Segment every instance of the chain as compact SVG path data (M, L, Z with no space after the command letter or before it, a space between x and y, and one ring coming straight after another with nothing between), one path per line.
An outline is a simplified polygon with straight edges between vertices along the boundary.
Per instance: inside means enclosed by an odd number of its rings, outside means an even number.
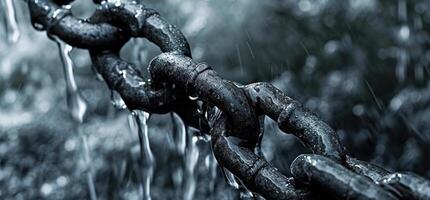
M267 199L318 199L334 197L340 199L430 199L430 181L411 173L391 173L384 169L364 161L357 160L348 155L339 138L332 128L297 102L269 83L256 83L244 85L222 79L209 65L193 61L188 43L181 31L166 21L154 10L147 8L139 2L128 0L93 0L98 6L92 17L86 20L77 19L68 12L68 4L74 0L27 0L33 25L36 29L47 31L48 35L57 37L70 45L89 50L93 65L110 88L118 92L130 110L142 110L146 112L162 114L175 111L187 125L197 128L210 136L213 152L219 164L230 171L245 187ZM283 132L294 134L313 154L298 156L291 165L292 177L287 177L266 161L259 150L262 136L259 128L264 125L259 118L265 115L276 121ZM163 53L153 59L149 65L151 81L145 80L137 68L133 65L121 59L118 51L132 38L145 38L157 45Z

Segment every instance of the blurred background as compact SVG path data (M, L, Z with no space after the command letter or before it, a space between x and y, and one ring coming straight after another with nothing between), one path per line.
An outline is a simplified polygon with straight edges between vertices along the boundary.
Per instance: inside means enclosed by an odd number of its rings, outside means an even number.
M144 0L146 5L157 10L166 19L180 28L190 43L195 60L210 64L222 77L245 84L262 81L270 82L290 96L300 101L335 129L350 153L357 158L377 164L394 171L411 171L428 178L430 177L430 165L428 161L430 149L430 34L430 1L422 0L270 0L260 1L238 0ZM129 125L130 111L115 109L111 103L111 93L105 84L95 78L87 50L75 49L71 52L79 92L88 104L88 112L82 125L74 121L66 104L66 86L57 45L42 32L36 32L31 25L27 7L23 0L2 0L0 10L0 199L89 199L88 171L93 178L96 194L99 199L139 199L141 195L140 183L139 142L137 133ZM173 126L169 116L152 115L148 123L150 143L156 163L151 189L152 199L183 199L184 158L178 155L172 142ZM196 183L194 199L240 199L240 192L226 184L220 170L215 168L215 176L210 175L214 166L209 144L200 139L197 143L198 158L194 173ZM309 153L295 137L279 131L273 121L266 119L263 149L266 158L284 173L290 176L289 165L296 156L303 153ZM137 65L145 73L148 62L160 52L156 47L143 39L132 39L122 51L123 58ZM88 18L95 8L91 1L77 0L71 9L75 16ZM10 2L13 2L17 23L16 32L10 17Z

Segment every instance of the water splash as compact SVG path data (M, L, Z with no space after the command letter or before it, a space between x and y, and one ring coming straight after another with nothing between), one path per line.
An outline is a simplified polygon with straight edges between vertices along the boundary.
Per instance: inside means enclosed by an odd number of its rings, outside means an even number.
M3 4L6 21L6 25L7 35L8 42L12 43L16 43L18 41L21 34L19 28L16 18L15 9L14 5L12 0L4 0Z
M143 199L150 200L151 198L150 190L153 177L155 161L150 146L148 134L148 127L147 123L149 119L150 114L146 112L138 110L133 110L132 115L134 116L138 134L139 138L140 146L140 153L143 171L142 172L142 179L143 195Z
M175 147L178 154L182 155L185 153L186 143L186 135L187 137L186 131L186 127L183 121L180 116L175 113L171 113L171 117L173 125L173 133L175 141Z
M119 93L115 90L111 90L111 102L114 107L121 110L126 109L127 107L125 103Z

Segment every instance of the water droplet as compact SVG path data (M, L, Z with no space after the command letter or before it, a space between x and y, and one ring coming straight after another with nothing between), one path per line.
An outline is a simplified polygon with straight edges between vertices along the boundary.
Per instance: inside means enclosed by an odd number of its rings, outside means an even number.
M40 31L45 30L45 27L41 24L37 22L32 22L32 26L37 30Z
M69 5L63 5L63 6L55 10L50 14L50 18L46 28L47 32L49 37L51 37L50 35L50 31L52 27L53 26L57 24L58 24L58 22L68 15L69 15L71 11L70 12L71 6ZM35 23L33 23L33 26L35 26Z
M48 183L44 183L40 189L40 192L45 196L47 196L51 194L54 189L52 184Z
M64 145L64 147L66 151L72 151L76 148L77 144L76 140L72 139L70 139L66 141Z
M107 0L108 5L112 5L116 7L119 7L123 5L121 1L122 0Z
M145 81L144 80L138 72L132 70L134 69L128 69L130 70L119 70L119 73L123 78L126 82L128 84L133 87L138 87L146 85Z
M195 101L199 99L199 97L197 96L189 96L189 99L193 101Z
M137 9L136 14L134 16L135 18L139 18L143 13L144 9L143 5L139 5L139 9ZM133 2L136 4L137 4L137 2Z
M240 199L252 199L254 198L254 194L249 190L247 188L243 188L243 191L240 192Z
M126 104L125 103L119 93L115 90L111 90L111 101L113 106L118 109L122 110L127 108Z
M408 26L406 25L402 25L399 30L399 38L404 41L407 41L405 40L409 39L410 34L410 30Z
M59 176L58 178L57 176L56 183L61 187L63 187L67 185L69 181L67 177L63 176Z

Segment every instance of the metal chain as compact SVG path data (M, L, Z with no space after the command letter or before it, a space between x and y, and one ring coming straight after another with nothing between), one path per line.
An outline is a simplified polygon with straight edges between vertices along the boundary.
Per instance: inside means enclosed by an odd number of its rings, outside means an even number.
M189 44L179 29L164 20L156 11L145 7L139 2L128 0L94 0L98 7L93 16L86 20L74 18L65 6L74 0L27 0L33 25L37 30L46 30L48 34L59 38L70 45L89 50L93 64L111 90L117 90L130 110L137 109L152 113L176 112L188 126L192 126L210 135L213 152L219 164L230 171L249 189L267 199L318 199L334 197L340 199L430 199L430 182L420 176L409 173L391 173L384 169L366 162L348 156L339 138L332 128L297 102L269 83L254 83L245 86L223 79L206 64L196 62L192 59ZM257 153L261 140L260 129L263 125L258 118L262 116L267 116L276 121L283 132L295 134L314 154L298 156L291 165L291 171L294 177L286 177ZM135 66L121 59L118 53L122 47L131 38L145 38L157 45L163 53L152 60L149 65L151 81L146 81ZM204 108L191 97L204 102Z

